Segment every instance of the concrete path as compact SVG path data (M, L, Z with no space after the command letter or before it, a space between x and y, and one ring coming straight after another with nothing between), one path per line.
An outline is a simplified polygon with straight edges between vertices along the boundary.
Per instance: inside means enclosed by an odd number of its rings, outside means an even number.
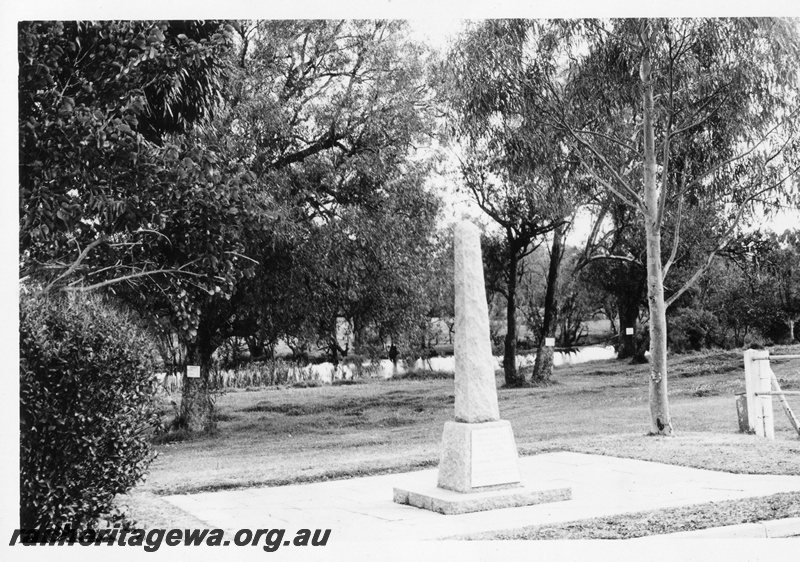
M310 484L169 496L164 499L213 527L228 530L282 528L291 534L300 529L332 529L331 536L340 541L400 541L438 539L479 532L517 528L531 525L571 521L648 510L769 495L782 492L800 491L800 476L742 475L688 468L643 461L567 452L559 452L520 458L520 468L524 482L547 487L572 487L572 499L568 501L460 515L443 515L408 506L396 504L392 501L393 487L429 483L435 485L437 469Z

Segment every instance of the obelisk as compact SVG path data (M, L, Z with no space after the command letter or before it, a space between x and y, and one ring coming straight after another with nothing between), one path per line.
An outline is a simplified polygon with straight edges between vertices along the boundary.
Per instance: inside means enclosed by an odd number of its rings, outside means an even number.
M456 226L454 236L455 339L454 347L455 365L455 418L456 422L475 423L500 420L495 376L495 362L491 349L488 309L485 289L479 230L474 224L464 221Z
M444 423L437 486L421 485L394 489L394 501L446 514L455 514L571 499L570 488L545 488L522 485L518 455L510 422L500 419L495 374L496 362L491 352L488 310L485 289L479 230L474 224L465 221L456 225L454 242L455 326L455 419Z
M455 334L455 421L445 423L439 468L438 487L459 492L470 492L488 487L519 485L520 477L517 452L510 423L500 420L495 375L496 362L491 351L488 310L485 288L479 229L470 222L464 221L456 225L454 236Z

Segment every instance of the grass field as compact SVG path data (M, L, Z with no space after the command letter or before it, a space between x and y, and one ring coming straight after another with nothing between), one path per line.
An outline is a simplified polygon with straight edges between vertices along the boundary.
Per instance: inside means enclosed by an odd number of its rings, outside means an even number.
M126 499L134 517L147 524L168 523L184 516L157 499L159 495L306 482L436 467L443 423L453 417L453 378L420 378L398 380L367 380L348 385L232 391L218 397L219 430L216 435L157 445L159 457L151 466L149 479ZM539 388L502 389L502 372L497 372L501 418L511 421L521 455L561 450L610 455L740 473L800 474L800 440L775 401L775 443L738 432L734 394L744 390L742 351L719 351L670 357L670 408L677 436L668 439L649 436L647 366L614 361L602 361L556 368L553 385ZM800 361L772 364L784 390L800 388ZM773 348L772 353L800 353L800 346ZM800 400L790 397L796 412L800 415Z

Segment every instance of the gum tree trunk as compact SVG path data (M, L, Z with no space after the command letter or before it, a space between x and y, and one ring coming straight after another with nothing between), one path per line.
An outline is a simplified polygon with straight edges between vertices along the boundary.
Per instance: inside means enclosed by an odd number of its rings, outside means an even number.
M505 381L507 386L521 386L522 381L518 375L516 365L516 342L517 338L516 327L516 293L518 266L518 258L516 245L509 239L509 264L507 292L507 329L504 344L504 357L503 361Z
M617 303L620 327L619 336L620 343L618 351L618 359L629 359L634 357L637 353L636 336L635 337L636 325L639 315L639 308L642 292L628 290L623 294L617 294ZM626 330L629 327L634 327L634 335L627 335Z
M556 293L559 267L563 253L563 226L559 226L554 229L552 248L549 265L541 336L534 364L531 382L540 383L549 381L552 375L553 357L554 348L545 346L545 337L555 337L557 321L557 308Z
M646 235L648 304L650 313L650 366L649 397L652 433L669 436L674 433L669 412L667 382L667 331L661 256L661 242L659 218L659 192L656 181L657 167L656 163L653 119L654 113L653 90L649 44L643 50L640 71L643 95L644 173L644 218ZM644 36L650 32L649 27L644 30Z
M631 299L622 296L618 299L619 321L620 325L619 338L620 343L617 357L619 360L632 358L636 353L635 338L635 324L638 317L638 303L635 308L630 301ZM634 327L634 335L628 335L625 330L629 327Z

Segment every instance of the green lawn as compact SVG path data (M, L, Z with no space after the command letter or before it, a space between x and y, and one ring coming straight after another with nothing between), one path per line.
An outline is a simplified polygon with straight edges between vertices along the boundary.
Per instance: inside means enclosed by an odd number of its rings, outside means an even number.
M179 514L155 507L158 495L347 478L362 475L403 471L436 466L443 423L453 417L453 379L446 378L398 380L370 380L352 385L230 391L218 397L219 429L218 435L156 446L160 457L152 464L148 480L132 494L133 516L148 521L167 521ZM647 366L605 361L555 368L553 385L544 388L502 389L502 373L497 372L501 418L511 421L521 455L561 450L602 454L743 473L800 474L800 441L776 401L775 408L776 442L738 433L734 393L745 389L741 351L717 352L670 357L670 403L676 438L649 437ZM800 388L800 361L772 364L784 390ZM800 346L772 349L772 353L800 353ZM796 413L800 415L800 400L790 397Z

